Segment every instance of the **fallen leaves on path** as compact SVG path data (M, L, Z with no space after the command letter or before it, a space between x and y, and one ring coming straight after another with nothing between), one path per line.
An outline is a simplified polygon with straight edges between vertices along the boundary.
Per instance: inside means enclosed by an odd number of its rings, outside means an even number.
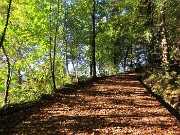
M107 77L76 88L76 92L62 94L57 92L53 101L45 101L44 105L29 109L29 111L22 111L14 114L4 119L4 123L3 127L0 131L0 133L6 134L37 134L39 135L52 134L56 135L61 134L67 135L76 134L86 134L92 135L107 134L122 135L126 134L141 135L149 134L160 135L168 135L172 134L176 135L180 134L180 122L173 116L169 113L167 109L162 106L155 98L151 96L148 92L137 80L137 76L133 74L123 74L125 75Z

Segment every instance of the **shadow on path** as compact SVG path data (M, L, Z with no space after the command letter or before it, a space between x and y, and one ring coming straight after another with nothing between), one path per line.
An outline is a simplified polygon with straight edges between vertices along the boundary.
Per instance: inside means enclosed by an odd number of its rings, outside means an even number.
M56 94L48 100L44 100L39 103L35 104L34 106L23 109L9 115L1 117L0 122L0 134L8 135L17 134L50 134L59 135L80 134L144 134L180 134L180 122L163 106L157 100L157 98L151 96L150 91L148 92L141 83L137 80L138 76L133 74L124 74L124 75L108 77L87 83L83 85L78 86L69 88L69 93L67 88L60 92Z

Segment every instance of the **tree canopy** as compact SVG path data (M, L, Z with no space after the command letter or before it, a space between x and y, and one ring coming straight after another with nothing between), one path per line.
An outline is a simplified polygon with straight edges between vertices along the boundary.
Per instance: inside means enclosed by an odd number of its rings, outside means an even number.
M83 80L90 77L94 78L105 75L113 75L121 72L132 71L136 69L148 66L152 68L161 68L166 73L172 73L179 74L180 57L179 42L179 32L180 2L176 0L120 0L122 1L114 0L1 0L0 5L0 45L1 49L0 54L0 93L4 93L5 98L4 100L5 104L12 102L19 102L36 98L43 93L55 92L57 88L70 83Z

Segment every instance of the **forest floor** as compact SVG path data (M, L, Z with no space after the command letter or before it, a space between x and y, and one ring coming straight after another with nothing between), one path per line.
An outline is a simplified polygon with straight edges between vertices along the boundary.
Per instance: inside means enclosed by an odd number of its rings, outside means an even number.
M24 135L34 134L41 135L52 134L57 135L86 134L84 135L115 134L122 135L126 134L141 135L168 135L172 134L176 135L180 135L180 121L175 117L159 102L149 93L137 79L138 76L134 74L124 74L117 76L105 77L94 81L68 88L62 92L58 92L51 97L45 99L33 106L18 110L5 116L0 116L0 134L5 135L15 135L19 134Z

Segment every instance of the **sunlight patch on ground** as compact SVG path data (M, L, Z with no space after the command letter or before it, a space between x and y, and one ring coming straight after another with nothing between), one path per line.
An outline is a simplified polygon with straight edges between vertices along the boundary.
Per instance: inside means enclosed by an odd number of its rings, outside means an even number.
M122 77L114 76L105 80L101 80L95 83L91 84L75 93L71 93L62 95L57 98L55 102L50 105L46 107L41 108L40 111L32 115L26 119L19 125L16 126L17 133L24 134L30 132L36 134L38 133L43 134L72 134L84 135L101 134L143 134L141 135L148 134L178 134L180 127L180 123L154 98L149 95L147 91L139 82L134 80L132 75L128 76ZM27 130L20 130L25 129Z

